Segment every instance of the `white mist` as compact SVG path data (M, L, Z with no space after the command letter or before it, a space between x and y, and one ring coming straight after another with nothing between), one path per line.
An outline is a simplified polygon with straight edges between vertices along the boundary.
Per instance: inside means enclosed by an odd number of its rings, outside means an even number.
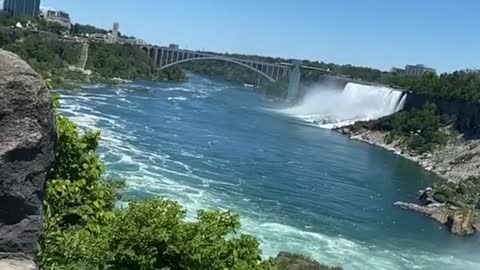
M316 86L309 90L297 106L282 110L280 112L296 117L324 128L330 129L351 124L357 121L363 121L377 119L384 116L392 114L402 109L406 100L406 96L400 91L391 88L380 86L363 85L354 83L348 83L343 90L335 88L331 86Z

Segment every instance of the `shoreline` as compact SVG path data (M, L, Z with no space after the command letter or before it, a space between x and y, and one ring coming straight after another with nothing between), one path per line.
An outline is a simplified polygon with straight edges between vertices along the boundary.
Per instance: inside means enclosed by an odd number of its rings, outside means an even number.
M422 154L413 153L404 147L399 145L399 140L396 140L389 144L385 143L384 137L389 133L385 132L368 130L361 132L351 132L345 129L349 128L340 128L335 130L342 134L347 135L350 139L363 142L374 145L414 162L420 166L425 170L433 173L445 181L457 184L469 178L480 175L480 140L464 140L460 138L450 142L442 148L438 148L431 152Z
M355 125L345 127L333 129L343 135L347 135L350 139L367 143L381 148L414 162L427 171L433 173L440 178L442 183L434 184L433 187L426 187L425 190L419 190L417 202L393 202L394 205L403 209L413 211L427 216L444 225L453 233L457 235L464 236L473 235L476 231L480 232L480 200L476 206L466 206L464 203L465 197L469 197L468 192L456 194L452 198L447 198L442 201L437 194L442 195L448 189L455 193L457 192L451 188L451 185L459 186L463 185L467 187L472 184L471 177L480 176L480 140L464 140L460 136L450 141L444 146L436 149L429 153L421 154L417 154L410 151L403 146L398 139L390 143L385 143L385 137L389 132L385 132L366 129L353 132Z

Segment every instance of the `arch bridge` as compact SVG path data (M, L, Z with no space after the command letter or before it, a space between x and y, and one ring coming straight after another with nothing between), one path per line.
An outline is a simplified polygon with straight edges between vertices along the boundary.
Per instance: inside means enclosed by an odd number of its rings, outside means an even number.
M234 63L256 72L272 82L276 82L283 78L288 76L289 83L287 101L290 102L296 102L299 94L301 75L301 69L307 69L320 71L326 73L331 73L330 71L316 67L303 65L301 61L295 60L291 63L285 62L269 62L252 60L233 57L224 54L208 53L181 49L176 46L163 47L159 46L140 46L144 51L154 62L155 67L160 70L179 64L191 61L202 60L216 60Z
M256 72L272 82L276 82L290 74L291 66L286 63L271 63L238 58L211 53L206 53L169 47L149 46L143 46L142 48L145 52L154 62L156 68L163 69L179 64L192 61L203 60L216 60L234 63Z

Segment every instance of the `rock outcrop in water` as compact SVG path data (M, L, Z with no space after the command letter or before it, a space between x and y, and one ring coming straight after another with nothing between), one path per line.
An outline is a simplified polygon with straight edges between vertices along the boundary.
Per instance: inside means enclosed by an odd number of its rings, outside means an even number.
M38 239L41 233L43 217L43 199L45 182L47 174L54 161L54 151L56 143L56 134L52 99L41 77L26 63L14 54L0 49L0 197L0 269L30 269L26 266L33 265L24 259L32 259L35 253Z
M435 173L448 181L436 183L433 187L422 190L417 203L396 202L396 206L421 213L445 225L452 233L464 236L473 234L480 229L480 177L480 144L480 140L466 140L460 137L456 140L452 140L444 146L427 153L419 154L409 150L402 141L397 140L387 141L388 132L375 130L375 120L371 121L358 122L350 126L337 129L340 133L348 135L353 139L376 145L400 155L417 163L427 170Z
M474 212L470 209L458 209L452 208L446 205L432 205L424 206L412 203L396 202L395 205L405 209L414 211L425 214L440 223L444 225L453 233L458 235L465 236L475 233L477 224L475 224L475 216Z
M476 178L469 178L457 184L453 183L437 183L423 190L419 191L418 204L412 203L397 202L395 205L408 210L412 210L427 215L447 227L452 233L463 236L474 234L480 227L479 219L480 215L476 206L480 198L480 184Z

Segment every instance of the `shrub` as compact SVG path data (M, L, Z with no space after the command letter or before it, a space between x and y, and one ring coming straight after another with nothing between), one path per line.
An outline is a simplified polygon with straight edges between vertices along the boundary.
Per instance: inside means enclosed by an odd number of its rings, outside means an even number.
M334 267L328 266L321 264L314 260L306 256L299 254L295 254L283 252L282 251L276 259L277 266L276 270L342 270L342 267Z

